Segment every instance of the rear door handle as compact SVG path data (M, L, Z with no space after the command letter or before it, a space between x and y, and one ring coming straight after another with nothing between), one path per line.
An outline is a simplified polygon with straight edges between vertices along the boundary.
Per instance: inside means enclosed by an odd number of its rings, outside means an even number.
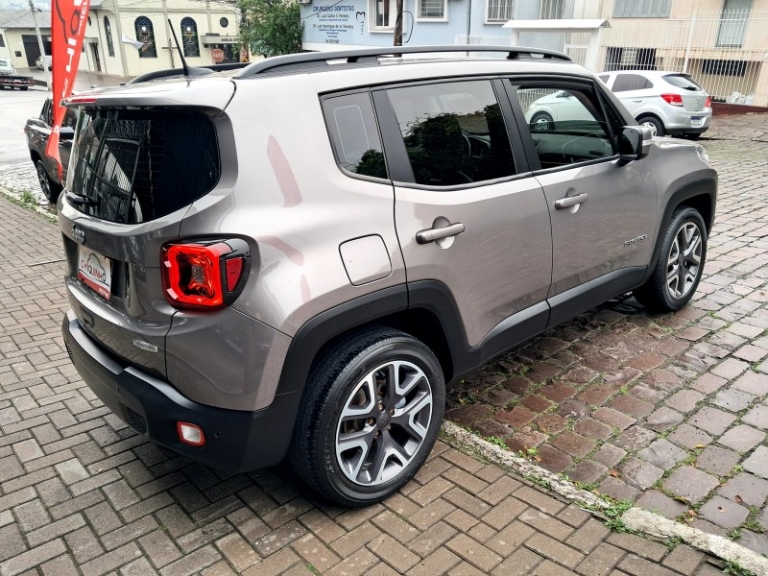
M461 223L454 223L447 226L423 230L416 233L416 239L419 244L425 244L440 239L458 235L465 231L465 226Z
M556 200L554 204L556 209L563 209L567 208L586 202L588 199L588 194L584 193L576 196L568 197L563 198Z
M642 99L633 99L632 101L636 103L640 103L644 100Z

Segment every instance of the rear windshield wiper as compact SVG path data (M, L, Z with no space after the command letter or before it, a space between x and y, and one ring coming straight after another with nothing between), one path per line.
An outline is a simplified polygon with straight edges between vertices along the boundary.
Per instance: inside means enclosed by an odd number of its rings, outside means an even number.
M68 201L75 205L88 206L93 206L98 204L98 201L89 197L79 194L74 193L70 191L68 191L64 193Z

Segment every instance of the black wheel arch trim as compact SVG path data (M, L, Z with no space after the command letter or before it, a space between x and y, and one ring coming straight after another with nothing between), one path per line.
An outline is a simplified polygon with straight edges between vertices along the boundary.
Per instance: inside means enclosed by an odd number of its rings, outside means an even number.
M681 205L697 197L706 197L710 204L710 215L702 214L707 230L708 238L714 224L717 201L717 192L718 182L715 172L715 177L703 178L684 183L676 182L677 188L671 195L667 202L660 220L655 243L650 263L643 279L643 283L650 278L661 253L663 234L670 223L675 210Z

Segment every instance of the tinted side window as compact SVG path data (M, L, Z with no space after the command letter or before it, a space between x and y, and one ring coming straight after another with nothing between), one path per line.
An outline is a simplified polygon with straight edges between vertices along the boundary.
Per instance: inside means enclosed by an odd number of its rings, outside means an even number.
M590 92L573 89L559 90L543 86L519 88L516 93L529 127L542 169L566 166L581 162L614 156L614 149L605 118L595 95Z
M644 89L653 87L653 85L646 77L636 74L618 74L612 88L612 92L618 92Z
M608 75L600 75L599 78L604 84L607 84L609 80L610 76Z
M328 98L323 101L324 113L337 161L344 170L350 173L380 178L387 178L387 170L369 93L368 92Z
M416 183L435 186L446 186L485 181L512 175L516 173L508 135L501 111L490 81L468 81L389 89L388 96L393 107L404 141Z

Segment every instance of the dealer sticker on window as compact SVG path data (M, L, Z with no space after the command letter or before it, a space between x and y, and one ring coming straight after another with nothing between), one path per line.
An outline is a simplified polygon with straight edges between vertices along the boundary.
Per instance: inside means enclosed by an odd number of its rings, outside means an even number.
M107 300L110 300L111 290L111 263L110 259L81 245L78 254L78 278L87 285Z

